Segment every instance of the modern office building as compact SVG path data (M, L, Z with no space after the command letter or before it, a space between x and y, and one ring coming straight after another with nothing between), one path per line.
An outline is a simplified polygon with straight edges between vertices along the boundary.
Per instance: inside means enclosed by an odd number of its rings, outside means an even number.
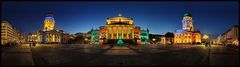
M24 43L24 33L20 32L17 31L16 27L12 26L8 21L2 21L1 24L1 45L6 45L8 43Z

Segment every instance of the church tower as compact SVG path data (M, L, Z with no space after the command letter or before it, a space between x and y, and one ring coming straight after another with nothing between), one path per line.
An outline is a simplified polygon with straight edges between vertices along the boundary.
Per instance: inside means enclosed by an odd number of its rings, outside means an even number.
M193 21L192 16L192 15L187 12L186 14L185 12L182 22L182 26L183 30L188 31L194 31Z
M44 27L43 31L49 31L54 30L55 26L55 21L53 17L53 15L51 11L48 11L48 13L46 17L45 18L44 23Z

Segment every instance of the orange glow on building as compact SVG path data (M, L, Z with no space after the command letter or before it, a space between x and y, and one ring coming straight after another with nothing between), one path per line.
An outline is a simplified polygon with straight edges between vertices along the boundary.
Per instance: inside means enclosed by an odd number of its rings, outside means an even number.
M187 12L184 16L183 20L182 21L182 26L183 24L182 29L176 30L176 32L174 34L174 43L177 44L192 44L201 43L201 35L200 31L194 31L194 28L192 16L188 13Z
M54 30L55 26L55 21L53 17L53 13L52 15L51 11L49 11L47 17L45 17L44 24L43 32L44 31L49 31Z
M106 21L106 25L104 26L100 26L99 33L100 33L99 35L99 39L101 40L97 41L94 41L94 39L91 39L95 42L99 42L99 44L108 43L116 43L116 41L120 38L124 39L123 40L123 42L134 43L141 44L141 41L142 43L140 36L142 35L140 35L141 33L139 32L143 32L146 30L141 30L139 26L135 26L134 24L134 20L131 18L127 18L122 15L123 14L119 14L115 17L111 18L107 18ZM97 37L94 35L96 34L92 35L92 37ZM98 31L96 30L97 31L92 31L93 33ZM144 36L148 36L148 34L147 34ZM148 33L148 29L147 32Z
M225 32L219 36L219 40L220 44L229 44L227 45L232 44L234 46L239 46L239 25L235 25L233 26Z

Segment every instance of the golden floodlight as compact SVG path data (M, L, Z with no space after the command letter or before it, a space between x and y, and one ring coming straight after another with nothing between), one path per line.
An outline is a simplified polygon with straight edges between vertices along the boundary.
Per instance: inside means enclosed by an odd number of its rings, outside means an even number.
M203 39L208 39L210 37L206 34L204 34L203 37Z

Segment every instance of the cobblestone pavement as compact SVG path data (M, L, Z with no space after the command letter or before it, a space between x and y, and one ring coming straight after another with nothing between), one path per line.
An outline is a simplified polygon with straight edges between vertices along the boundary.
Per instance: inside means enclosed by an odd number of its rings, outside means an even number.
M162 65L170 65L168 66L177 65L202 65L233 66L239 66L239 53L238 49L234 49L225 47L218 45L214 45L211 47L206 47L203 45L158 45L154 44L150 45L132 46L121 46L123 47L117 46L111 47L107 45L100 46L98 45L91 45L87 44L83 45L77 44L68 44L64 45L56 44L37 44L37 46L29 48L28 44L23 44L23 45L19 47L9 48L2 48L1 51L1 64L4 65L36 65L34 66L41 65L63 65L61 66L70 65L90 66L101 65L120 66L135 65L143 65L147 66Z

